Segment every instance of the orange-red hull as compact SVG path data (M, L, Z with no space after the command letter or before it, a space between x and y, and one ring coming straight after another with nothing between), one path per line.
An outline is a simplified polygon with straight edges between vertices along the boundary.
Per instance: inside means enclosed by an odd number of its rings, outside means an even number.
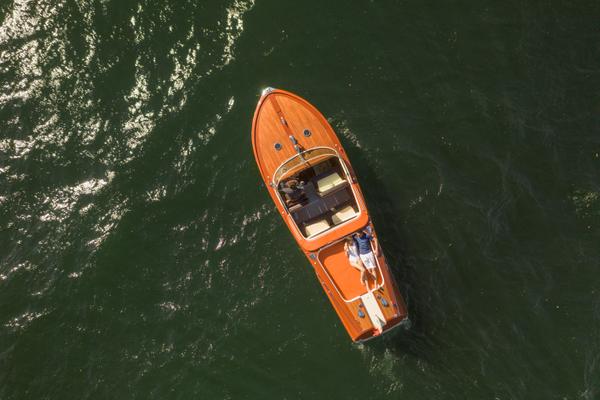
M405 303L394 281L382 251L376 255L378 266L375 278L370 278L367 290L361 281L360 273L350 266L344 250L343 239L368 226L375 238L376 233L371 223L363 195L347 155L332 128L320 112L305 100L289 92L269 88L264 92L257 105L252 124L252 140L254 153L261 175L278 211L303 252L313 267L319 281L351 338L355 341L367 340L408 321ZM275 180L281 172L280 166L303 151L316 148L326 148L336 155L348 174L347 179L348 193L353 193L355 215L347 221L316 235L309 235L301 229L278 191L278 184Z

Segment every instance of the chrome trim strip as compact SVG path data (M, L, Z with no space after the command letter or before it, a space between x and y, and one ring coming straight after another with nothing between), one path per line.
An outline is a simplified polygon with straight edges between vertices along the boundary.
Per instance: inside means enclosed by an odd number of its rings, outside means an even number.
M310 151L318 149L325 149L332 150L334 153L333 155L338 157L338 159L340 158L339 153L334 149L330 147L326 146L318 146L307 149L306 149L300 153L297 153L290 157L284 160L277 168L272 175L273 175L272 179L271 179L273 184L278 185L280 181L276 182L274 180L277 173L282 166L293 159L300 156L301 155Z

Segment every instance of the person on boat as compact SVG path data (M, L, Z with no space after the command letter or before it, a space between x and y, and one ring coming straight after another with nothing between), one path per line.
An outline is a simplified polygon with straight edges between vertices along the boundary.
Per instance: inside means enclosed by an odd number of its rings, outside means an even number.
M359 256L357 244L352 237L347 237L344 246L344 250L348 258L349 262L351 266L359 271L360 275L361 283L364 284L368 291L368 283L366 275L366 270L361 261Z
M304 182L300 181L296 179L291 179L286 181L281 189L281 191L285 194L288 201L288 205L296 204L302 201L305 196L304 189Z
M377 263L374 255L378 253L378 244L376 239L365 229L354 235L354 239L357 245L359 256L362 262L371 276L376 281L377 279L376 271ZM373 247L370 247L372 243Z

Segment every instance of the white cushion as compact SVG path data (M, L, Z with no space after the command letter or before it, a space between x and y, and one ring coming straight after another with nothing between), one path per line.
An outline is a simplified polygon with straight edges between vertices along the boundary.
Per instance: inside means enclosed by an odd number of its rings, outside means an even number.
M330 227L329 223L324 219L305 226L305 229L308 236L313 236L318 234L326 230Z
M318 191L321 193L325 192L342 184L345 182L336 172L325 177L320 179L317 183Z
M336 225L348 220L356 215L356 212L352 206L346 206L346 207L338 211L334 214L332 216L332 220L335 225Z

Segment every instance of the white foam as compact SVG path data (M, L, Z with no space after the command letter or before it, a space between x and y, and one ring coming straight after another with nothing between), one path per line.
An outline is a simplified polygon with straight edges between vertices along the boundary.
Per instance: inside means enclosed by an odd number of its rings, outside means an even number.
M362 148L363 147L357 136L349 127L347 121L343 120L342 119L339 123L339 128L337 129L339 133L343 136L355 146L358 148Z

